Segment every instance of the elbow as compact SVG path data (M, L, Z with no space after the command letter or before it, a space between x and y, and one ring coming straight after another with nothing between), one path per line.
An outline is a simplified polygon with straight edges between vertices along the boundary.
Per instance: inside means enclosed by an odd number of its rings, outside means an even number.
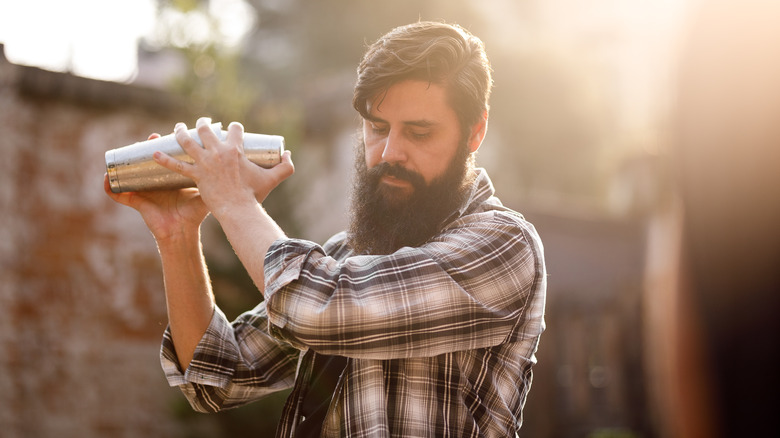
M194 400L189 400L189 404L193 411L204 414L211 414L219 412L221 409L220 407L216 407L212 405L204 404Z
M189 384L187 385L181 385L180 389L191 407L196 412L209 414L219 412L227 408L224 402L225 398L221 393L219 388L195 384Z

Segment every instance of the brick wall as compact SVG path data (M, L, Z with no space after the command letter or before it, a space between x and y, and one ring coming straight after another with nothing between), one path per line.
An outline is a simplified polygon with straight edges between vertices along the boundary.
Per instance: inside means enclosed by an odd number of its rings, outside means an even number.
M167 321L160 269L153 239L136 213L114 203L103 193L104 151L143 139L152 131L171 132L174 121L169 115L181 117L177 104L163 94L126 85L101 82L10 64L0 55L0 407L2 437L87 437L184 436L187 428L172 416L173 408L182 401L178 390L168 388L158 364L159 339Z

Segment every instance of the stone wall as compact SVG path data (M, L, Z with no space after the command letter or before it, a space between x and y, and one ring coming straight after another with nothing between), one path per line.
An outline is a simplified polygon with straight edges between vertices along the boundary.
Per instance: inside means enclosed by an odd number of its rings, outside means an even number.
M160 336L167 322L160 268L153 239L136 213L111 201L103 192L104 151L146 138L149 132L171 132L175 117L183 117L175 101L161 93L120 84L101 82L7 63L0 50L0 407L2 437L182 437L188 431L171 413L182 402L178 390L169 388L160 370L158 356Z

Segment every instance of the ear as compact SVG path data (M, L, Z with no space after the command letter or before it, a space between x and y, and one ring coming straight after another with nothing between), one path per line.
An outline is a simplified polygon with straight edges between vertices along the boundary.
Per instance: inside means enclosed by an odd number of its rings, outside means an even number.
M467 145L471 153L476 152L481 145L485 137L487 131L488 125L488 113L489 112L485 111L478 121L471 127Z

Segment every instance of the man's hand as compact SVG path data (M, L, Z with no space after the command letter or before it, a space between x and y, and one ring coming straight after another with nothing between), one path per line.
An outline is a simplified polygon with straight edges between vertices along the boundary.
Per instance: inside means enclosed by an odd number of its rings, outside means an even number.
M207 207L203 202L197 189L187 189L162 191L113 193L110 189L108 176L104 175L104 190L114 201L135 209L140 213L144 221L158 242L175 236L182 233L197 232L198 228L209 212ZM151 134L148 139L158 138L160 134Z
M226 140L221 142L210 128L211 119L201 118L196 122L197 132L203 144L203 148L188 134L186 125L182 123L177 124L174 131L177 140L187 154L194 160L193 164L178 160L164 153L155 154L155 159L160 165L194 180L204 202L218 219L233 208L262 202L275 187L294 172L294 167L290 158L290 154L286 151L282 158L282 162L270 169L265 169L252 163L245 155L243 149L243 138L244 128L240 123L234 122L229 125Z

